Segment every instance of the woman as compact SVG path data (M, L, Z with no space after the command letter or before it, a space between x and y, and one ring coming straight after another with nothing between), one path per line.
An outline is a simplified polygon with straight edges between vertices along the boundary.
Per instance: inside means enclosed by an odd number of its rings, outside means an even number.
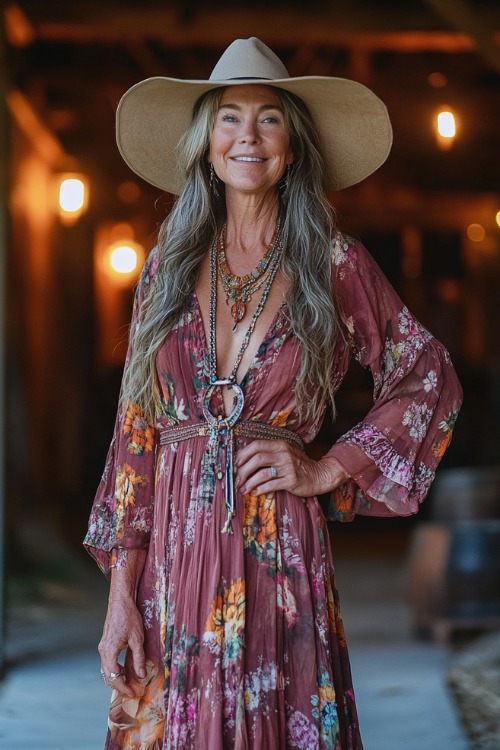
M447 352L411 316L362 246L337 232L324 192L362 180L384 162L391 144L391 131L384 105L362 85L336 78L290 78L279 59L259 39L237 40L226 50L207 83L158 78L142 82L125 94L118 111L118 144L127 162L141 177L179 196L144 270L137 294L116 430L84 543L111 579L109 606L100 647L103 680L114 689L106 748L317 749L362 749L325 520L315 496L333 491L331 516L349 521L356 513L404 516L415 512L426 493L439 460L449 442L461 395ZM376 403L364 421L342 437L320 461L307 458L302 447L316 436L326 407L342 381L352 354L373 373ZM117 659L126 647L124 667Z

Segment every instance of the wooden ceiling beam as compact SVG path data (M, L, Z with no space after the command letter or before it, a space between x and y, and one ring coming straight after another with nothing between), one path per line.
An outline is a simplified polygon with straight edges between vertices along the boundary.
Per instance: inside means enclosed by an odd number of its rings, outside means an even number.
M371 51L420 52L470 52L475 50L475 43L469 34L449 31L398 29L383 31L367 28L360 24L355 28L341 28L337 19L330 14L306 14L291 10L256 9L244 12L227 9L200 10L191 24L182 24L177 11L171 9L145 10L139 13L123 10L109 17L75 21L30 19L38 39L50 42L93 43L126 43L147 40L160 41L171 49L177 49L195 46L219 49L234 39L256 34L273 47L312 47L323 44L347 49L358 48ZM496 32L495 38L500 43L500 32Z

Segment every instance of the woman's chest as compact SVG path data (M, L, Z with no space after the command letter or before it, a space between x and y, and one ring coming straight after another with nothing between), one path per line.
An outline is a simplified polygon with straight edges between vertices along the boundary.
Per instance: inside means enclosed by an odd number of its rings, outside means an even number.
M288 285L279 270L273 278L265 275L243 288L239 288L235 285L231 286L220 272L214 273L208 262L204 262L200 270L200 274L196 287L196 296L205 340L208 348L210 372L220 378L230 378L241 384L250 369L258 353L269 337L285 304Z

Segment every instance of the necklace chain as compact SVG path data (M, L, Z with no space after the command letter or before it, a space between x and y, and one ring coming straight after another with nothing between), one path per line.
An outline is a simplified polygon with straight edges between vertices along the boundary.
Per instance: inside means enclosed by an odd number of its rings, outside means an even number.
M243 411L245 400L242 388L236 381L236 375L258 319L263 309L278 269L283 252L282 241L279 230L276 239L276 258L269 266L265 285L261 297L244 336L231 373L227 378L217 379L216 322L218 271L218 247L220 238L216 235L210 249L210 299L209 322L209 368L210 382L204 393L203 404L203 412L210 429L210 437L202 459L202 473L201 488L202 496L209 499L213 498L216 479L222 480L225 474L225 498L226 518L220 533L232 533L232 520L235 514L234 455L235 446L234 427ZM224 417L213 415L210 407L211 397L217 387L226 387L234 391L232 412ZM220 463L221 440L225 443L226 459L226 467L224 472Z
M246 314L246 306L253 296L264 284L276 265L279 265L280 256L279 247L280 241L281 220L279 216L274 234L265 254L254 269L249 273L243 276L239 276L231 272L226 255L224 240L226 225L224 225L219 235L217 246L217 259L227 305L232 299L231 314L234 321L233 332L236 331L237 325Z
M281 239L280 226L278 222L278 231L276 236L273 240L275 255L274 261L270 266L266 281L261 297L244 336L232 370L227 379L232 382L236 382L236 374L248 345L258 319L263 309L275 277L278 270L283 252L283 244ZM210 287L209 340L210 378L214 383L217 378L216 331L217 283L217 264L218 256L217 249L221 238L216 236L211 248L210 259Z

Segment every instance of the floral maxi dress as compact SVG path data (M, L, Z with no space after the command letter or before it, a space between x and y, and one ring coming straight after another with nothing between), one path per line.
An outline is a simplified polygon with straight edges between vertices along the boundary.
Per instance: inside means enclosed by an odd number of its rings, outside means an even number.
M133 684L137 697L131 700L113 692L106 744L107 750L221 750L229 747L238 750L362 750L348 659L325 518L316 498L301 499L285 491L258 496L237 494L232 535L220 533L225 519L224 482L217 481L213 496L200 492L207 437L199 436L168 445L158 443L159 427L203 424L202 399L208 383L208 351L198 300L193 293L175 330L168 335L156 358L163 413L157 425L148 424L135 403L119 411L105 470L92 510L85 545L105 572L127 565L127 549L144 547L148 552L136 599L144 622L147 677ZM332 243L332 286L342 327L337 350L335 389L340 385L352 354L373 373L375 404L364 420L339 439L328 454L337 457L352 478L334 493L330 510L332 518L351 520L355 514L406 515L416 512L431 483L437 463L449 443L462 395L447 352L410 314L362 245L338 233ZM241 418L293 430L307 443L315 437L320 423L299 420L293 391L301 357L283 307L277 314L242 382L246 404ZM143 295L159 264L154 250L146 264L136 298L130 341ZM238 435L236 449L249 439Z

